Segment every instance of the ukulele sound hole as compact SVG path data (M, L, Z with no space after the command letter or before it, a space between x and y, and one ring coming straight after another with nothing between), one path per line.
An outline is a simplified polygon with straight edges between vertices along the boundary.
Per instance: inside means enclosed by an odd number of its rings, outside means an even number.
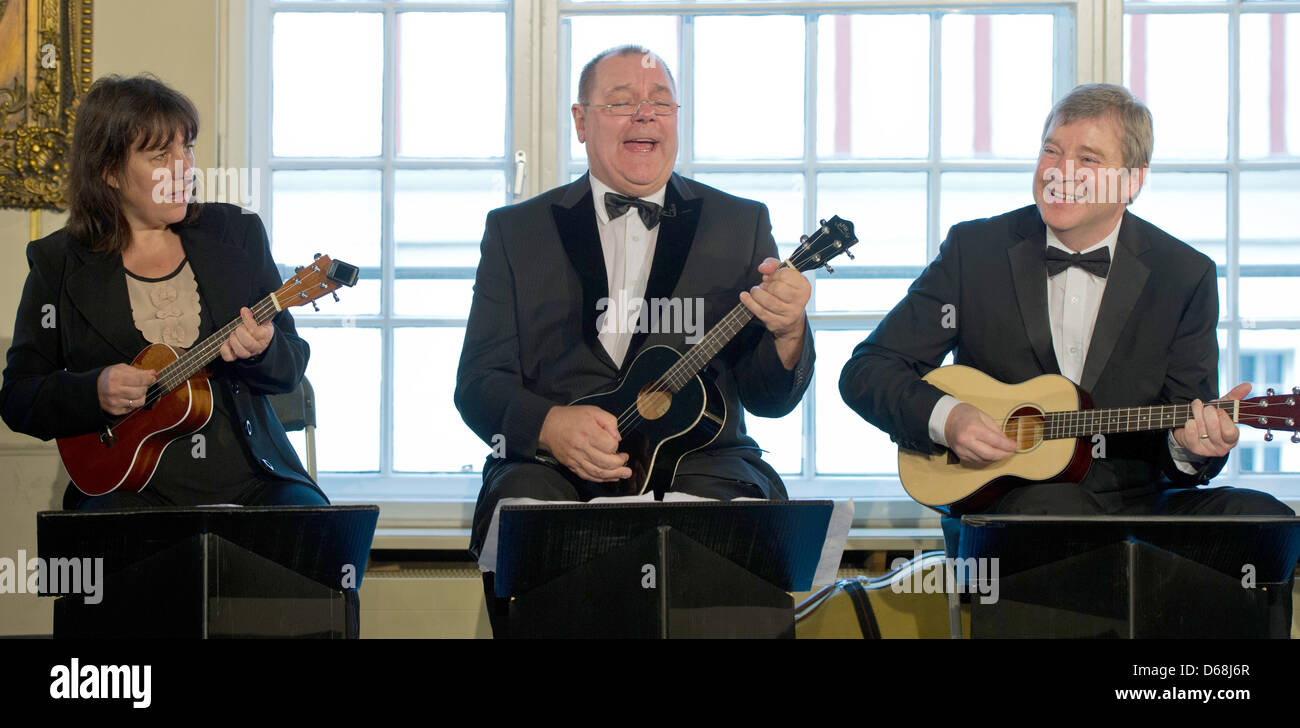
M1016 410L1004 421L1003 432L1009 438L1017 442L1017 452L1026 452L1037 447L1043 441L1044 418L1042 412L1036 408L1027 406Z
M672 392L652 390L653 384L648 384L640 390L637 399L637 408L640 415L647 420L655 420L667 413L671 406Z

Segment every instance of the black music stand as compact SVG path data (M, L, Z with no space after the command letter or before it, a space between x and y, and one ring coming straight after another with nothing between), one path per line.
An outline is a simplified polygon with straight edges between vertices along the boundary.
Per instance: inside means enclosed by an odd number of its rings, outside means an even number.
M825 542L833 505L832 501L699 501L502 506L499 515L499 544L495 582L498 597L510 597L510 637L626 637L649 638L714 637L794 637L794 604L789 591L809 589Z
M1290 632L1291 580L1300 552L1300 518L1267 516L1145 516L1141 518L1109 516L963 516L958 558L998 558L998 601L986 604L974 593L989 594L990 584L970 585L972 637L1288 637Z
M38 552L48 565L52 559L103 559L102 601L92 604L81 594L63 594L54 605L54 637L303 637L356 638L359 630L359 590L378 517L377 505L313 507L212 507L132 509L91 512L61 511L37 513Z

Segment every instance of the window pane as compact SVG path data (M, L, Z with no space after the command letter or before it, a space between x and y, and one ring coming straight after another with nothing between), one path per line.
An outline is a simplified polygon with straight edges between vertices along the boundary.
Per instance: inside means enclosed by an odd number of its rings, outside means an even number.
M311 346L311 354L306 373L316 394L317 420L316 442L319 471L373 472L379 469L381 353L379 328L321 328L299 327L299 333Z
M504 13L406 13L397 14L398 49L397 114L396 145L398 155L422 157L505 157L507 108L506 25ZM473 68L473 73L450 72L457 69Z
M1300 373L1297 369L1297 358L1300 354L1300 330L1243 330L1240 335L1240 346L1243 379L1253 383L1252 397L1262 396L1270 386L1280 393L1290 393L1292 387L1300 383ZM1244 426L1240 427L1241 439L1237 451L1253 451L1251 458L1243 458L1242 468L1254 472L1300 472L1300 448L1289 442L1290 431L1274 430L1274 440L1270 444L1264 441L1264 430ZM1250 487L1246 482L1239 485Z
M1149 106L1153 117L1156 159L1225 159L1227 151L1228 84L1227 73L1227 14L1195 14L1141 15L1125 15L1124 75L1131 90Z
M589 60L606 49L630 44L643 46L660 55L668 65L674 80L678 78L680 59L678 39L681 20L678 16L578 16L566 20L570 28L570 77L568 98L561 99L560 107L564 125L569 131L571 157L576 160L586 160L585 147L578 139L572 125L572 115L568 111L572 103L577 103L579 94L579 78L582 69Z
M383 19L380 13L276 13L273 18L273 154L277 156L318 156L359 157L380 155L382 147L382 117Z
M912 282L922 272L919 268L909 277L877 277L878 272L870 268L858 269L861 275L853 276L837 267L834 276L818 275L814 291L814 309L820 311L887 312L902 300Z
M1226 193L1227 176L1220 173L1166 173L1149 173L1143 189L1129 208L1131 212L1210 256L1220 267L1226 265L1227 202Z
M843 402L839 392L838 383L840 371L849 358L854 347L869 335L870 331L837 331L823 330L815 332L819 363L826 363L816 374L817 452L816 471L821 474L897 474L897 448L884 432L869 424Z
M295 266L310 262L314 253L325 253L358 266L376 266L380 265L381 211L381 173L377 170L324 170L318 171L287 170L273 172L271 181L274 209L272 229L273 250L277 261Z
M395 282L395 308L398 314L404 316L421 316L467 318L470 310L474 279L399 279Z
M1240 315L1246 319L1300 318L1300 307L1294 304L1296 293L1300 288L1300 212L1300 170L1274 172L1241 172L1240 177L1240 264L1242 276L1240 283L1239 304Z
M944 173L941 177L940 222L940 235L945 237L950 227L958 222L994 216L1033 204L1031 187L1033 179L1032 169L1024 172L1006 173Z
M1044 120L1053 102L1054 17L1047 15L946 15L942 19L942 156L946 158L994 157L1028 159L1036 158Z
M1276 157L1300 154L1300 54L1295 49L1300 48L1300 14L1252 14L1241 15L1240 70L1239 76L1241 107L1241 156L1247 158Z
M490 448L462 423L453 401L458 356L464 337L464 328L399 328L395 330L395 387L401 394L394 401L394 470L408 472L480 472Z
M507 202L505 173L497 170L396 170L395 175L394 233L398 266L477 266L486 213Z
M340 298L336 302L330 297L323 297L317 301L318 312L309 304L292 309L294 317L307 320L323 318L375 315L380 314L380 300L381 282L376 278L361 278L352 288L341 288L334 293ZM352 262L340 257L332 256L330 258ZM311 261L307 260L294 263L300 265Z
M926 157L929 145L929 48L930 18L925 15L822 16L818 22L818 103L817 150L820 157L885 158Z
M726 17L700 17L695 21L694 130L695 155L703 159L765 159L802 157L804 133L804 18L791 16L730 16Z
M927 173L916 173L825 173L818 175L818 218L827 218L835 214L854 223L859 242L853 249L856 261L841 257L832 263L835 275L818 274L814 301L818 310L886 311L894 306L927 262L926 237Z
M924 266L928 259L926 247L927 174L923 172L909 173L823 173L818 176L818 219L836 215L854 222L859 245L853 249L855 255L863 254L855 265L886 266ZM848 259L839 259L835 267L850 267Z
M784 417L776 419L761 417L745 412L746 431L764 451L763 459L781 475L798 475L802 468L802 403L789 414ZM789 493L793 497L798 497L793 493Z
M773 233L783 258L788 256L793 249L799 237L806 233L803 229L803 213L805 199L804 178L801 174L763 173L704 173L695 176L698 181L737 196L752 199L766 204L769 210Z

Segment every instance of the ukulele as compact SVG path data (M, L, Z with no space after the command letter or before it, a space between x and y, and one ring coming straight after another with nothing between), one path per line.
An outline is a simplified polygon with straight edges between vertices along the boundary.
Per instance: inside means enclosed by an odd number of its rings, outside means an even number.
M624 375L610 390L576 399L571 405L592 405L616 415L621 439L618 450L629 455L627 463L633 477L609 484L612 494L634 495L652 491L659 495L670 489L680 458L711 443L723 429L728 415L725 401L711 376L702 369L755 317L743 304L738 304L683 354L670 346L660 345L641 350ZM782 265L802 273L825 266L832 273L828 262L842 252L852 258L847 249L857 242L852 223L836 216L822 221L820 229L799 239L801 244ZM569 470L545 452L535 457L539 462Z
M1034 482L1080 482L1090 469L1094 435L1175 429L1193 417L1191 403L1093 410L1090 396L1062 375L1043 375L1017 385L1004 384L970 367L955 365L933 369L923 380L991 415L1007 437L1017 442L1017 451L1004 460L984 465L965 465L950 452L929 455L900 448L898 457L899 477L908 494L922 504L944 513L963 513L978 509L1015 485ZM1265 441L1273 440L1272 430L1287 430L1300 433L1300 387L1288 395L1276 395L1270 388L1265 396L1241 400L1220 400L1204 403L1226 412L1235 423L1266 430ZM1291 442L1300 444L1300 434L1293 434Z
M207 366L219 356L221 347L243 320L238 317L187 351L162 344L150 344L130 364L136 368L157 371L157 381L149 386L142 406L110 422L101 431L57 440L60 457L74 485L85 494L96 497L119 489L138 493L150 482L166 446L205 427L212 414L212 393ZM354 286L360 273L357 267L319 255L311 265L296 269L295 275L274 292L249 308L259 326L284 309L312 302L328 293L333 294L341 286Z

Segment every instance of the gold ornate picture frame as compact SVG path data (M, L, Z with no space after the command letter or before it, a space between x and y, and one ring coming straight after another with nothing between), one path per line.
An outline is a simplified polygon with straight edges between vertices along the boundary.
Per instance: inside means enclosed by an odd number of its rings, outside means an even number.
M70 145L76 102L93 81L91 44L92 30L92 0L0 0L0 208L60 209L65 206L66 155Z

